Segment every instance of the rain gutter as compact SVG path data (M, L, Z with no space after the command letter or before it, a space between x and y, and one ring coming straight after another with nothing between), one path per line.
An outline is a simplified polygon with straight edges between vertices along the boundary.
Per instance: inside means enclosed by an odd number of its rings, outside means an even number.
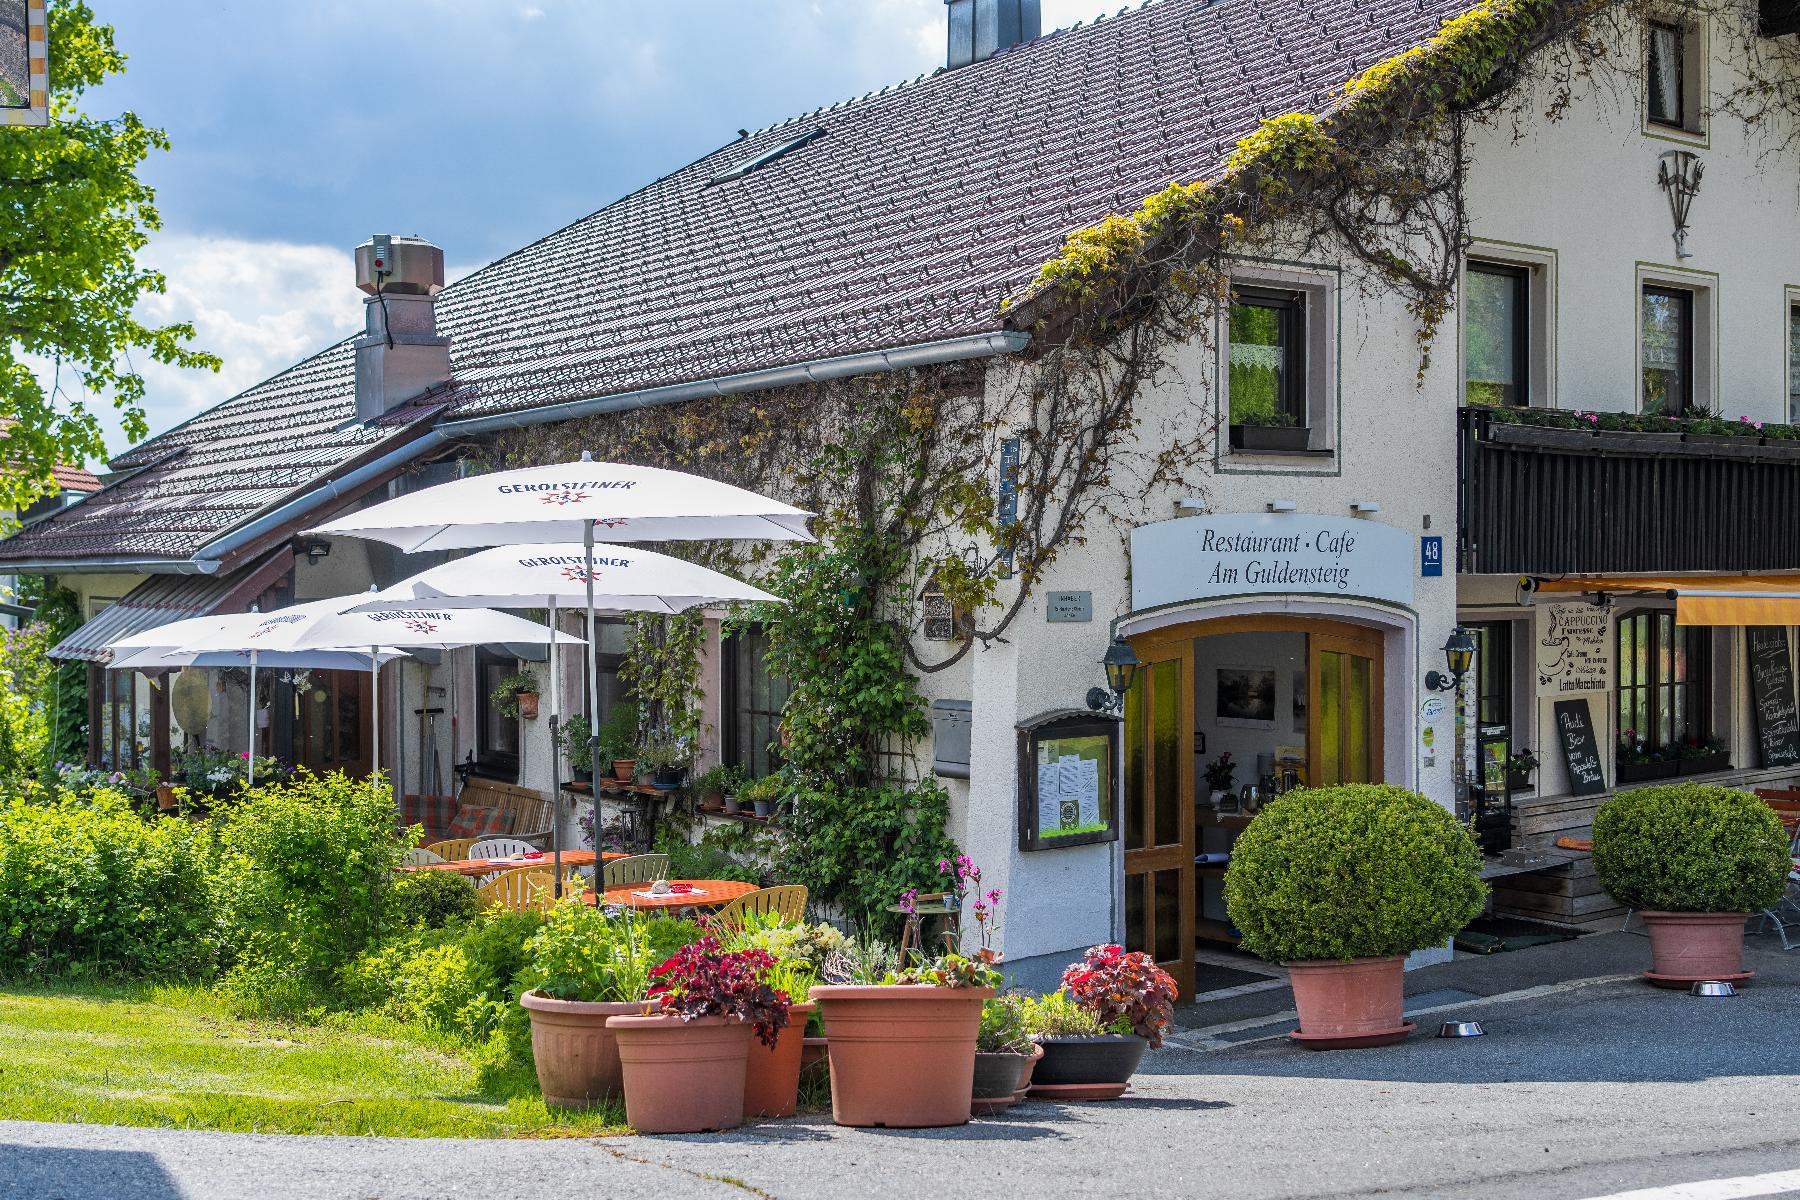
M249 544L337 498L345 496L431 450L454 440L512 429L560 422L585 416L642 409L710 397L719 397L800 384L1017 353L1030 343L1029 332L1000 331L817 360L811 362L557 404L515 412L446 422L344 475L322 483L203 546L189 561L157 560L161 572L213 574L223 562ZM101 569L87 560L81 560L83 570ZM4 569L23 570L11 564L0 564Z

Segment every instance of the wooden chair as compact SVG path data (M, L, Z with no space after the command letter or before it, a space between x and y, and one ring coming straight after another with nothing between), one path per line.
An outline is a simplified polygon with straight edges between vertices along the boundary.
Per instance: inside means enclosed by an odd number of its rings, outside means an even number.
M438 856L444 862L469 858L468 849L478 840L470 837L440 841L424 847L425 850Z
M415 866L439 863L446 861L441 855L429 849L423 848L414 848L406 852L402 859L402 866Z
M802 885L781 885L749 892L719 909L711 919L723 928L741 924L746 915L776 915L785 921L798 923L803 921L808 897L808 889Z
M603 887L607 888L630 884L647 884L665 876L670 858L667 854L649 853L606 862L603 869Z
M551 908L555 903L554 874L550 868L517 868L500 873L476 888L478 901L485 907L501 907L516 911Z

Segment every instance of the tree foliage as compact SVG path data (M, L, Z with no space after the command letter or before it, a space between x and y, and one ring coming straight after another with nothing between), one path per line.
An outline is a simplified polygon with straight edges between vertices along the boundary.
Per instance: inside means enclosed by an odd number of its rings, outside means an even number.
M150 152L169 149L166 134L129 112L103 117L81 111L90 90L126 67L110 26L98 23L89 5L72 0L51 0L48 15L51 125L0 130L0 421L8 422L0 432L0 506L19 510L56 489L51 470L59 462L80 463L107 456L95 401L104 397L120 411L125 435L136 441L148 432L142 405L146 382L131 355L185 368L218 369L217 357L192 348L192 324L147 325L134 315L141 298L167 290L164 275L140 266L136 257L160 222L152 190L137 174Z

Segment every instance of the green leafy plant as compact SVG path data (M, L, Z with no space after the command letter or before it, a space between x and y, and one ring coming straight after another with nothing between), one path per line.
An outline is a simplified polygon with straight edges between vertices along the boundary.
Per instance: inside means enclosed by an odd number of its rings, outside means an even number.
M919 958L906 967L887 976L882 982L892 985L927 985L946 988L998 988L1004 981L1003 974L988 962L979 958L972 959L953 952L943 954L934 959Z
M640 769L655 770L685 766L692 758L692 745L683 740L659 733L647 739L637 747L634 757Z
M540 690L537 676L529 670L520 670L504 677L495 687L488 697L501 714L509 718L518 718L520 714L519 695L524 694L535 694Z
M1077 1003L1067 992L1059 990L1039 997L1025 999L1022 1003L1027 1029L1033 1038L1058 1037L1090 1037L1111 1034L1124 1035L1132 1032L1129 1020L1121 1017L1109 1025L1092 1010Z
M1468 828L1438 805L1416 793L1392 785L1354 784L1292 791L1272 801L1237 839L1224 885L1229 917L1241 932L1243 948L1269 961L1303 961L1398 955L1443 943L1481 912L1487 891L1479 876L1482 856Z
M842 946L834 948L824 963L822 974L828 983L872 985L883 983L894 977L902 967L897 946L865 932L855 940L847 939Z
M1029 1023L1029 999L1016 993L1006 993L984 1001L977 1041L977 1052L1029 1054L1032 1048Z
M749 781L749 773L743 768L736 765L717 764L698 776L692 782L692 790L703 796L709 795L738 794Z
M576 714L563 719L559 732L560 745L564 760L573 771L591 772L593 768L592 743L592 726L584 714Z
M1728 788L1695 784L1673 784L1641 788L1618 794L1600 807L1593 822L1594 862L1601 886L1616 900L1635 909L1651 911L1721 913L1755 912L1777 903L1784 893L1790 865L1787 839L1771 807L1753 795Z
M760 973L764 981L797 1003L805 1001L812 987L821 981L821 968L813 948L811 927L802 922L787 921L776 913L762 914L747 913L738 924L717 934L723 948L728 951L759 950L770 956L771 965Z
M1227 750L1206 764L1204 774L1208 789L1213 792L1224 791L1231 791L1234 785L1237 766L1231 754Z
M636 704L622 700L614 703L601 723L598 740L600 760L610 764L614 761L633 758L637 743L640 718Z
M1173 1021L1173 1008L1178 989L1172 977L1160 968L1149 954L1139 951L1127 952L1117 944L1091 946L1082 961L1067 968L1062 977L1063 988L1077 1004L1093 1013L1099 1024L1110 1028L1122 1021L1130 1027L1132 1033L1147 1040L1152 1049L1161 1046L1163 1034Z
M544 926L533 935L525 948L529 963L519 975L523 984L555 999L595 1002L629 1003L646 998L652 970L661 960L654 955L645 924L637 919L629 908L611 911L586 904L577 896L559 903Z
M394 882L391 899L394 923L397 927L436 929L470 920L480 913L481 907L472 881L451 871L419 871L401 876Z

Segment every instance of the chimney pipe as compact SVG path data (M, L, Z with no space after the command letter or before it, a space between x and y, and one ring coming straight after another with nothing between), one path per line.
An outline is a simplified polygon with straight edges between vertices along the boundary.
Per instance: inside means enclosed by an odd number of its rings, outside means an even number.
M947 67L951 69L988 59L1001 51L1039 36L1041 32L1041 0L945 0L948 10L948 42Z
M354 341L357 419L367 422L450 380L449 338L437 335L435 323L435 297L444 285L443 251L423 238L376 235L355 250L356 285L365 292L365 334Z

